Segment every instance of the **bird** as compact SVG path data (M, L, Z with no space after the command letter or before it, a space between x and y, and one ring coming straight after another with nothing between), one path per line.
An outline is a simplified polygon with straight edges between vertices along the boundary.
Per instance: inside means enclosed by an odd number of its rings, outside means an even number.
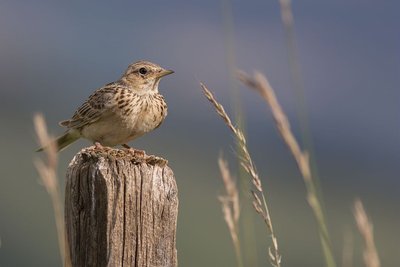
M60 122L59 125L67 128L64 134L55 139L55 143L58 151L62 150L77 140L81 138L87 139L93 142L96 146L101 147L105 146L112 147L120 145L126 148L131 148L127 143L159 127L167 116L167 105L164 98L159 92L159 84L162 77L172 74L175 71L165 69L158 65L148 61L140 60L128 66L126 70L119 80L109 83L93 92L88 98L76 111L71 118ZM44 149L43 147L38 149L39 152Z

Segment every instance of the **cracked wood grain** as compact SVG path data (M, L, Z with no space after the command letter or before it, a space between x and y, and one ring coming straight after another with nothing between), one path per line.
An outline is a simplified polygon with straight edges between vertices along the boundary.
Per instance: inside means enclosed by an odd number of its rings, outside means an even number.
M177 188L173 172L166 164L165 160L152 156L147 156L140 158L124 155L125 152L110 150L103 152L88 149L84 149L75 156L68 167L65 200L65 212L66 234L69 244L72 266L124 266L147 267L177 267L176 233L178 206Z

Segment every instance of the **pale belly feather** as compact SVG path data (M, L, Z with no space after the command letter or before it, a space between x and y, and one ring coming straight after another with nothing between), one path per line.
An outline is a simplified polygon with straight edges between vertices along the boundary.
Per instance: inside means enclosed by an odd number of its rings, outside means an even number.
M160 111L154 103L149 102L147 108L143 108L140 110L135 110L128 116L123 116L121 112L117 110L93 123L84 127L81 133L83 137L94 142L98 142L103 145L108 146L114 146L127 143L156 128L164 120L166 113Z

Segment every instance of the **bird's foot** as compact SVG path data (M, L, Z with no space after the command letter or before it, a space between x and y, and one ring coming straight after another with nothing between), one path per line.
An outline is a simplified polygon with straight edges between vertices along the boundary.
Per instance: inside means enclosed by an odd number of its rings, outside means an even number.
M127 151L133 155L133 156L143 158L147 155L146 154L144 150L141 150L133 148L126 144L122 144L122 145L126 150L127 148Z

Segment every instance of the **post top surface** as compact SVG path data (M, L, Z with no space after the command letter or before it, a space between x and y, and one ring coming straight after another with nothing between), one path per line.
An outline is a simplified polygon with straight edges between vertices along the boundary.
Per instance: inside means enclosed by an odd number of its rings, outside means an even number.
M82 149L78 154L81 154L84 159L93 158L106 158L112 160L126 160L130 161L134 163L144 163L152 165L157 165L164 166L168 164L168 162L166 159L153 155L148 155L143 151L139 151L142 153L138 153L132 149L122 149L107 147L101 147L101 148L94 146L90 146L92 147L87 147Z

